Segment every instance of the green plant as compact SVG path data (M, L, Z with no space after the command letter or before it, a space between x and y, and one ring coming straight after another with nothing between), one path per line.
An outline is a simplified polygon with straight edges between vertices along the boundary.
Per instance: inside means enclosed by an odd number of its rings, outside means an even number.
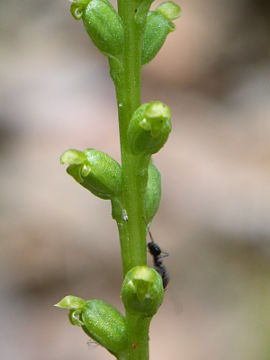
M110 305L100 300L86 300L73 296L66 296L56 306L69 310L69 318L72 324L81 327L87 334L119 359L124 360L148 360L148 332L151 319L162 303L164 291L161 276L152 268L146 267L146 227L150 224L158 209L161 195L161 181L158 169L152 164L151 156L163 147L171 130L171 115L168 106L159 101L151 101L144 104L140 104L141 86L141 67L151 61L161 48L167 36L175 27L173 21L181 15L180 7L171 1L161 4L153 11L149 11L152 0L118 0L118 14L108 0L72 0L71 12L75 19L82 19L86 30L94 43L104 55L108 57L111 76L115 85L118 108L122 166L108 155L95 149L77 150L67 150L61 157L61 163L68 165L67 172L80 184L95 195L103 199L110 199L112 206L112 215L118 226L121 248L124 281L122 287L122 300L126 310L125 317Z

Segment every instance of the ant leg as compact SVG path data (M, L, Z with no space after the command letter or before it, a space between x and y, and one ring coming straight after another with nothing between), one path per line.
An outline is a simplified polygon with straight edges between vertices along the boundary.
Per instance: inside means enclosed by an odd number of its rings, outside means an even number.
M159 255L159 259L161 259L165 258L169 256L169 253L164 251L161 252L162 255Z

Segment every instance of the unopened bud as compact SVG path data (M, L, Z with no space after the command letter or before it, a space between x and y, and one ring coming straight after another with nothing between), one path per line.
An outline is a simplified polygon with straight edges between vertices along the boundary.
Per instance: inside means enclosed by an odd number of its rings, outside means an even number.
M113 354L117 355L125 348L127 340L127 334L126 323L125 319L121 313L112 306L105 302L101 300L88 300L86 306L81 315L81 319L83 323L82 329L87 333L88 337L89 336L98 343L103 346Z
M127 312L141 314L147 317L152 317L156 313L162 302L164 293L161 276L152 268L145 266L136 266L129 271L126 275L122 287L122 300L124 305Z
M160 101L154 101L142 105L135 111L131 119L128 130L128 140L131 151L135 155L140 153L151 154L158 152L165 143L171 130L171 113L169 107Z
M68 165L67 171L77 182L97 196L104 199L110 199L120 193L121 189L121 168L118 162L105 153L94 149L88 149L81 151L71 149L63 153L60 160L62 164L67 164Z
M126 320L120 312L112 306L104 301L95 299L86 301L80 298L73 296L67 296L54 306L70 310L69 315L69 319L72 324L81 327L85 333L99 344L104 347L114 355L118 356L125 347L127 340Z
M82 19L86 30L96 47L107 56L115 57L121 53L123 49L124 37L124 31L122 21L120 17L108 0L73 0L70 10L75 19Z
M147 63L151 61L157 54L163 45L169 33L175 30L175 26L172 20L177 19L181 14L181 10L179 6L173 2L169 1L161 4L155 11L151 11L148 13L147 18L144 35L142 51L142 65Z

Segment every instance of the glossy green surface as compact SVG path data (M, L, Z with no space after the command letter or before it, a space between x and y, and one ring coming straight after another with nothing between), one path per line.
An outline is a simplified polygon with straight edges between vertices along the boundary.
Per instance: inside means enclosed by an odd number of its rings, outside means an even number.
M118 14L108 0L91 0L84 11L82 17L85 28L88 34L92 40L99 50L103 52L106 56L110 56L115 57L122 53L123 49L124 39L124 31L122 21Z
M161 197L161 177L160 173L154 164L150 163L149 165L148 172L148 177L146 193L146 222L147 224L151 223L152 220L157 212L159 208Z
M149 12L147 19L144 35L143 41L142 52L142 65L149 63L157 54L163 45L170 31L169 21L162 14L155 12Z
M126 321L122 314L113 307L107 303L101 300L94 300L96 299L88 301L82 313L81 318L84 325L82 327L85 332L93 339L98 343L108 349L112 353L116 355L121 353L126 346L127 342L127 334Z
M81 151L72 149L67 151L61 156L60 163L69 165L67 169L68 174L72 176L77 182L97 196L103 199L110 199L121 192L121 168L119 164L106 153L93 149L88 149Z
M147 317L152 317L156 313L162 302L164 293L163 287L162 280L159 274L152 268L145 266L139 266L132 268L126 275L122 287L122 300L124 305L127 312L134 314L142 314Z
M168 106L159 101L154 101L142 105L135 111L130 122L128 130L128 139L131 151L134 155L143 154L153 154L159 151L165 144L171 131L171 114Z

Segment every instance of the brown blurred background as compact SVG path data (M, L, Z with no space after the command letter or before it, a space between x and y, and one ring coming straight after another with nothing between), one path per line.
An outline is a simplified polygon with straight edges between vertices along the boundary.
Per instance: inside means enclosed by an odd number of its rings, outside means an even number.
M166 261L171 279L164 303L151 326L151 359L218 360L270 360L270 141L270 0L180 0L184 15L177 22L177 30L169 36L165 45L154 61L143 70L143 100L159 99L171 105L173 116L173 132L167 145L154 159L163 176L163 198L159 212L151 227L156 240L171 255ZM0 7L0 231L1 236L0 255L0 347L2 360L41 360L106 359L113 358L100 347L87 344L87 338L78 328L70 326L64 312L51 306L67 293L87 298L103 298L120 308L121 269L117 229L110 217L110 203L96 198L75 183L59 164L59 155L68 148L94 147L107 152L119 160L119 142L114 91L108 72L107 61L93 46L80 23L71 18L68 1L38 0L0 0Z

